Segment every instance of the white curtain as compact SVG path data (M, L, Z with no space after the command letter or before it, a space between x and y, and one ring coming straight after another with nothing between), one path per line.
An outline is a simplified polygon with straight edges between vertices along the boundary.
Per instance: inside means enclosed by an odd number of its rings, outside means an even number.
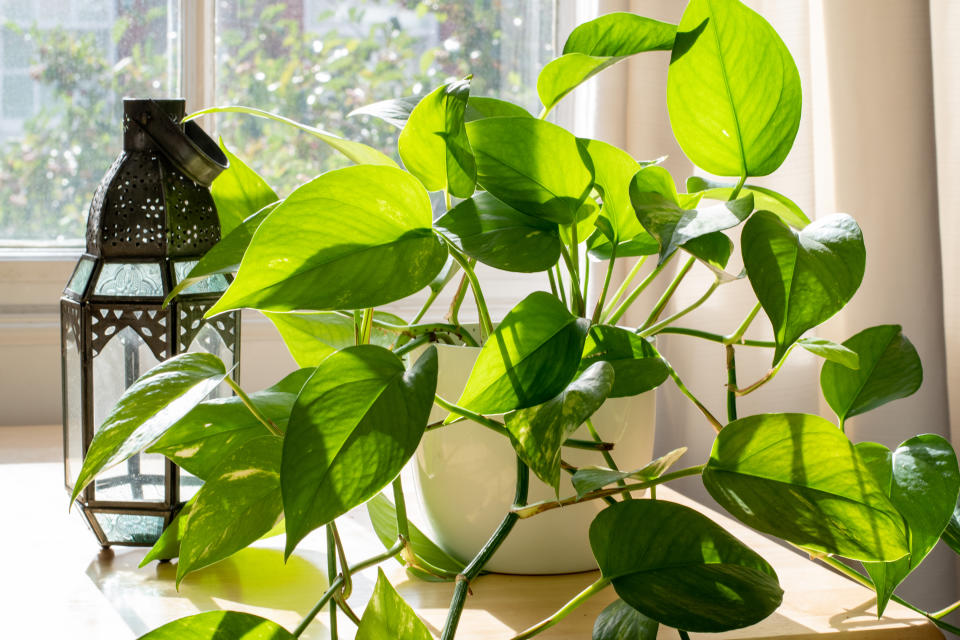
M789 195L812 218L842 211L851 214L861 225L867 250L866 275L856 296L846 309L818 330L821 336L840 342L864 328L880 324L901 324L923 360L924 382L919 393L848 421L847 432L854 441L871 440L893 447L916 433L936 433L949 437L960 450L960 424L950 424L950 400L960 423L960 125L960 4L955 0L748 0L748 4L772 22L796 59L803 83L804 113L794 150L775 175L753 181ZM693 170L670 134L664 98L668 53L642 54L606 73L590 93L596 108L593 123L578 121L579 132L620 144L640 160L670 154L666 166L682 184ZM775 380L739 402L740 416L769 411L799 411L834 417L819 395L820 360L798 349ZM724 352L722 346L686 336L662 336L657 344L695 394L722 420L725 415ZM688 445L687 464L697 464L708 456L714 431L669 380L659 395L657 452ZM950 551L938 548L897 592L931 611L957 600L957 562ZM726 285L680 324L722 334L734 330L752 307L750 284L744 281ZM684 4L668 0L599 1L598 12L626 10L672 22L679 20ZM740 386L762 377L770 365L770 351L740 347L736 353ZM713 278L708 272L693 270L664 314L683 308L702 294ZM626 324L640 324L661 291L647 292ZM768 340L772 334L768 320L761 313L746 336ZM681 487L691 495L710 502L698 478ZM734 258L730 271L740 270L739 258ZM630 265L622 263L618 269L621 278Z

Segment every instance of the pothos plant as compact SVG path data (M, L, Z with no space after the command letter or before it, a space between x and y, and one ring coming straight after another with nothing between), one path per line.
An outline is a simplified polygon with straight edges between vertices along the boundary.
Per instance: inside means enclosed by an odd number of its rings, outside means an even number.
M840 344L805 335L849 302L864 275L865 249L858 223L845 214L809 217L786 196L746 182L777 170L793 145L801 115L801 86L795 62L773 27L737 0L690 0L678 26L627 13L609 14L575 28L560 55L539 73L540 118L509 102L470 95L470 78L440 86L421 100L389 100L359 110L400 127L399 154L405 169L371 147L248 107L206 109L279 119L327 142L357 164L317 176L282 199L237 157L213 187L225 235L179 287L218 272L236 275L210 315L241 308L260 309L275 323L300 368L266 390L247 394L214 355L190 353L168 360L146 374L126 392L91 444L75 493L104 469L140 451L160 452L206 482L143 561L178 556L177 579L229 556L267 534L285 531L287 557L312 530L326 528L331 586L294 631L250 614L218 610L183 618L146 634L146 638L298 638L325 606L336 637L339 611L357 626L357 638L426 639L431 634L381 573L362 617L350 606L353 574L396 557L418 578L455 581L443 639L454 638L470 585L518 520L570 504L602 499L610 503L590 525L590 543L602 575L593 585L517 638L528 638L556 623L582 602L611 585L619 598L597 618L593 638L654 637L660 623L686 632L716 632L754 624L774 612L783 596L775 571L763 558L697 511L656 497L656 485L698 474L711 495L736 519L782 539L876 591L881 614L896 588L941 539L958 551L957 502L960 474L952 446L938 435L917 435L892 451L875 442L852 443L844 433L845 420L915 392L923 377L918 354L896 324L869 327ZM399 473L428 429L454 429L466 417L509 438L518 456L515 503L478 555L465 564L449 556L408 521ZM666 96L672 130L686 156L701 170L731 182L689 177L684 193L658 161L640 162L611 144L578 137L544 118L577 85L628 56L654 50L671 51ZM708 461L669 472L680 452L672 452L641 469L618 470L614 443L568 439L608 398L648 392L670 379L697 408L717 435ZM737 416L737 400L774 377L797 346L824 358L820 387L837 420L793 412ZM726 349L726 419L696 398L650 339L662 333L712 341ZM459 322L459 307L470 291L479 312L482 350L459 399L437 397L438 355L430 345L412 362L403 361L416 347L439 341L480 345ZM726 283L746 277L757 298L740 325L711 332L682 327L680 320ZM550 291L532 292L494 325L475 268L477 262L511 272L542 272ZM346 559L336 520L365 502L387 550L369 559ZM683 264L640 326L618 326L638 295L679 256ZM666 318L661 315L697 261L714 271L714 281L698 300ZM771 350L770 372L750 385L737 381L736 353L743 348ZM529 471L558 490L562 467L571 472L576 494L527 505ZM427 302L410 322L375 308L427 289ZM596 448L604 466L574 469L562 461L565 446ZM441 290L459 281L445 323L421 322ZM773 328L771 342L743 338L762 309ZM591 260L607 267L593 305L586 291ZM617 292L609 291L615 264L631 257L637 262ZM738 227L742 273L727 272ZM233 387L234 397L202 400L223 382ZM448 420L427 424L434 403L449 412ZM907 603L939 625L953 606L932 614ZM441 215L434 221L430 192L442 194ZM646 260L656 265L635 285ZM392 484L393 502L379 494ZM861 572L839 558L862 562ZM646 499L628 499L648 488Z

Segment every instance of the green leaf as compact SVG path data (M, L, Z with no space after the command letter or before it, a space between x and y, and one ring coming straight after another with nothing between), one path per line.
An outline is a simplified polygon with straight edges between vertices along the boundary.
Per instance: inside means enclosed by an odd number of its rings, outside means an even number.
M859 357L857 353L846 347L825 339L812 337L797 339L797 344L813 354L821 357L830 362L836 363L846 368L855 370L859 368Z
M316 137L354 162L359 164L378 165L396 168L397 164L383 153L365 144L345 139L321 129L275 114L254 108L242 106L223 106L204 109L189 115L184 121L190 120L206 114L219 113L240 113L279 122L296 128Z
M641 169L641 165L627 153L614 146L598 140L581 139L593 164L595 175L595 184L602 196L604 217L609 221L611 233L609 240L618 243L647 234L637 219L630 197L630 185L635 174Z
M408 522L410 538L409 542L415 557L419 563L440 573L445 573L452 579L465 568L465 564L444 551L413 524ZM395 544L398 538L397 517L395 506L382 494L378 494L365 504L376 535L385 547L389 548ZM403 562L401 557L397 556L398 561Z
M99 472L121 462L145 449L217 387L227 375L224 365L216 356L206 353L186 353L168 359L148 371L126 390L94 436L83 462L71 499L72 502Z
M659 243L647 231L643 231L631 239L620 242L617 246L617 258L634 257L657 254L659 250ZM606 261L610 259L612 252L612 242L598 229L588 238L587 243L588 254L591 259L597 261ZM603 220L604 216L602 210L598 221Z
M790 151L798 130L801 114L801 87L799 73L790 53L774 29L760 16L737 0L690 0L678 26L667 79L667 105L673 132L681 148L694 164L715 175L730 176L764 176L777 169Z
M436 347L429 347L409 370L405 370L399 357L384 348L372 345L359 345L336 352L322 362L302 389L291 414L283 448L281 481L287 532L286 556L290 554L304 536L374 496L399 473L420 442L433 402L437 378Z
M659 264L663 264L676 250L702 237L737 226L754 211L754 202L752 193L736 200L698 209L683 207L672 178L666 170L658 166L651 166L643 169L635 175L629 187L630 197L640 223L660 244ZM707 253L709 262L727 261L711 257L716 255L715 250Z
M561 244L557 224L525 214L498 200L488 192L482 192L461 202L436 221L436 226L451 235L454 242L467 255L497 269L514 272L536 272L548 269L558 262L561 251Z
M946 527L941 536L941 540L951 548L956 553L960 556L960 504L957 505Z
M186 525L196 497L185 503L171 523L164 529L161 535L148 552L137 567L142 568L154 560L169 560L175 558L179 555L182 540L186 530Z
M284 628L269 620L252 614L233 611L209 611L178 619L164 625L140 637L139 640L295 640L295 637Z
M283 514L280 487L280 464L282 439L271 434L250 441L225 456L198 492L181 543L177 568L177 585L190 572L215 563L244 548L271 530Z
M429 191L447 191L456 197L467 198L473 194L476 186L476 164L464 127L464 114L470 90L470 81L466 79L441 86L423 98L413 110L398 138L399 154L407 169L420 180Z
M811 222L802 209L791 200L782 194L764 187L746 184L742 188L739 194L744 195L748 193L754 194L755 206L758 210L766 210L776 214L787 224L801 230ZM734 191L735 185L707 180L699 176L692 176L687 179L686 188L688 192L693 193L701 192L704 198L715 200L727 201Z
M615 372L614 385L609 397L613 398L634 396L657 387L665 381L669 374L666 366L643 338L631 331L611 325L594 325L590 329L585 342L580 365L580 372L598 361L609 362L613 367Z
M362 616L355 640L434 640L427 627L417 616L413 610L396 591L384 574L382 569L378 569L378 576L372 596Z
M939 435L927 434L914 437L901 444L889 457L891 482L888 486L891 501L905 519L909 532L910 555L892 562L882 563L865 562L864 566L874 582L878 598L878 616L882 614L896 586L912 572L932 550L950 521L960 492L960 471L955 453L949 442ZM857 453L864 453L858 444ZM867 456L873 449L866 448Z
M479 184L498 199L527 214L561 224L569 224L593 187L593 171L588 157L581 149L576 138L564 129L548 122L526 117L495 117L466 123L467 133L476 158Z
M254 234L262 222L280 203L279 201L270 204L248 218L211 248L198 262L184 278L173 288L164 301L164 306L194 284L198 283L215 274L234 273L238 270L244 254Z
M858 354L860 367L856 370L850 370L830 362L824 363L821 373L820 384L825 399L842 423L850 417L861 414L887 403L913 394L920 388L923 378L922 363L914 347L904 335L899 325L878 325L864 330L845 341L842 345Z
M432 211L427 192L415 177L396 168L360 165L327 172L296 189L261 224L244 255L237 277L208 315L244 307L273 311L354 309L381 305L407 296L427 286L442 268L447 256L446 247L432 231Z
M844 434L831 423L815 415L783 413L755 415L730 422L718 435L703 475L703 482L710 494L728 511L747 525L816 552L830 553L866 561L886 561L898 559L908 553L906 526L902 518Z
M532 118L533 116L526 110L522 107L513 103L495 98L490 97L470 96L464 116L465 122L469 122L486 118L499 117L523 117Z
M483 346L457 404L472 411L487 414L497 414L538 405L558 395L576 374L589 322L571 315L559 300L547 292L534 292L519 303L509 312Z
M226 454L234 451L251 440L259 438L270 432L250 411L238 396L209 399L197 405L166 431L147 451L164 455L192 474L204 480L209 479ZM302 387L314 369L300 369L288 375L273 386L248 395L251 401L263 415L273 422L281 430L285 430L296 398Z
M460 270L459 264L454 258L449 254L443 268L431 282L429 286L432 292L439 294Z
M216 178L210 188L220 221L221 237L225 237L251 215L278 200L278 196L263 178L228 150L221 138L220 147L229 161L229 167Z
M620 471L599 467L584 467L577 470L572 477L572 483L579 499L590 492L623 480L630 479L641 481L648 481L663 475L687 450L686 446L673 450L649 463L640 469L629 471Z
M665 625L696 632L716 632L748 626L765 618L780 605L783 593L773 569L764 559L706 517L688 507L661 500L632 500L619 502L601 511L590 526L590 544L603 576L610 579L619 597L646 616Z
M881 444L872 442L861 442L854 445L857 454L870 471L880 488L889 496L892 484L892 452L886 447Z
M608 362L597 362L585 370L555 397L542 404L508 413L505 417L505 425L516 453L544 483L559 491L561 464L561 448L565 439L577 429L599 409L613 388L614 370Z
M844 214L834 214L817 220L797 233L770 212L760 211L753 215L744 226L741 237L741 250L746 271L755 294L772 323L776 343L774 365L780 360L792 344L806 331L820 324L842 309L859 287L864 273L865 250L860 230L853 218Z
M398 128L402 129L416 106L421 100L414 96L400 98L383 100L357 108L348 113L347 117L365 115L378 118Z
M659 624L658 622L647 617L620 599L617 599L605 608L598 616L594 624L592 634L592 640L656 640Z
M676 26L626 12L613 12L580 25L573 30L565 43L563 55L544 66L539 75L537 83L537 92L546 109L550 110L566 95L582 83L603 70L632 55L647 51L672 49Z
M265 316L272 322L279 332L291 355L300 367L314 367L336 350L356 344L355 325L353 318L345 317L334 312L264 312ZM397 334L373 324L370 343L389 348L395 341ZM392 314L377 311L373 318L397 326L406 326L407 322Z

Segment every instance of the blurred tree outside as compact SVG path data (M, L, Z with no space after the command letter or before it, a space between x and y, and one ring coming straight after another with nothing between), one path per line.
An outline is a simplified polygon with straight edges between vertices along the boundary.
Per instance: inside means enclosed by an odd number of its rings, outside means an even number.
M346 117L351 110L382 99L424 95L437 86L473 73L472 94L508 98L534 111L540 107L535 92L536 73L553 55L553 1L512 0L360 0L349 2L330 0L223 0L217 3L217 105L246 105L274 112L377 147L396 158L397 129L369 116ZM167 97L180 69L168 50L179 50L167 0L117 0L120 10L106 44L98 34L6 22L3 48L15 36L30 50L30 76L44 87L41 107L24 121L21 135L0 142L0 240L81 241L89 203L98 182L121 149L121 97ZM217 132L232 151L263 174L282 196L302 181L349 163L318 140L280 124L238 114L220 114Z

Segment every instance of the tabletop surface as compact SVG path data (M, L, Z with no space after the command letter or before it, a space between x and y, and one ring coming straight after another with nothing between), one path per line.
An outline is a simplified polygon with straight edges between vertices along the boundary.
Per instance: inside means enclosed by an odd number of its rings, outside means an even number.
M69 501L62 484L62 448L59 427L0 427L0 486L12 505L3 511L0 545L6 555L0 589L1 636L11 638L130 639L175 618L212 609L234 609L262 615L292 630L327 587L323 536L309 535L287 564L282 561L282 538L262 541L215 565L188 576L176 591L174 563L138 566L146 549L117 547L104 553L77 514L67 512ZM774 614L753 627L719 634L691 634L691 638L734 639L792 639L841 636L852 639L919 639L943 637L925 618L891 602L882 620L877 619L874 593L729 519L662 487L659 497L696 507L766 558L776 569L785 592L783 604ZM598 577L595 572L546 577L487 575L475 581L461 621L458 639L506 639L548 616ZM380 565L435 635L442 628L453 587L448 583L426 583L410 579L394 560ZM593 598L539 638L589 640L594 618L616 596L610 588ZM350 558L366 557L382 551L361 508L346 517L339 528ZM357 575L350 604L361 612L376 580L376 568ZM302 638L327 638L326 616L321 613ZM351 638L355 628L343 618L340 637ZM662 628L658 638L678 638L674 630Z

